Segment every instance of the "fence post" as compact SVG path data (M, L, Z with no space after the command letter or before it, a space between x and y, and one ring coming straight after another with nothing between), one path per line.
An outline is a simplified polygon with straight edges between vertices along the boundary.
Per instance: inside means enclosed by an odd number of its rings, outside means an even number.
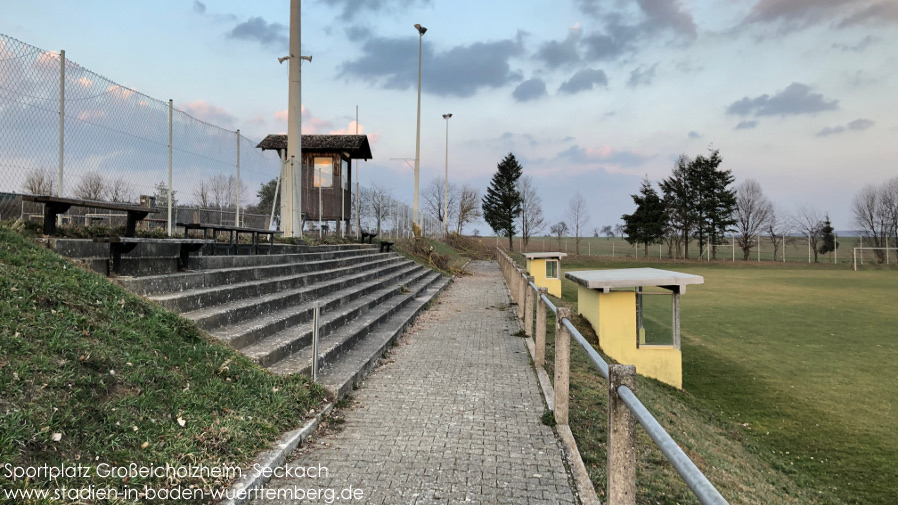
M240 226L240 157L240 130L238 129L236 130L237 138L237 147L236 170L236 203L235 226Z
M556 423L562 425L568 425L569 383L570 343L570 334L562 323L562 319L570 319L570 309L565 307L559 307L556 314L555 329L555 351L554 374L554 415Z
M527 276L524 280L525 287L524 306L524 323L525 335L529 337L533 337L533 314L534 290L530 288L530 284L535 278L531 276Z
M636 487L636 442L635 417L617 394L618 386L625 385L635 393L635 366L612 364L609 369L608 429L607 458L607 500L610 505L635 505Z
M60 50L60 73L59 120L58 159L58 168L57 197L63 197L63 178L64 156L64 125L65 103L65 50Z
M516 274L518 282L518 299L517 301L518 305L517 309L518 319L524 320L524 313L526 290L525 273L518 268Z
M537 296L536 326L535 349L535 354L534 361L536 366L544 366L545 360L546 328L546 314L547 308L542 296L547 294L547 287L540 287Z
M319 328L320 324L320 303L316 301L313 307L313 333L312 352L313 350L311 377L313 382L317 382L318 364Z
M172 237L173 231L172 208L173 204L172 193L172 168L173 116L173 100L169 99L169 112L168 116L169 122L168 162L168 177L167 200L167 235Z

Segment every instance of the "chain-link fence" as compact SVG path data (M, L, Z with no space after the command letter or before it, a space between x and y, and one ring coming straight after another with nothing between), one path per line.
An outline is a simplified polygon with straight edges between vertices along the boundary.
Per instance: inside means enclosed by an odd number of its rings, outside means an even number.
M377 233L379 237L385 240L400 238L411 238L413 234L412 224L414 220L413 207L393 197L388 189L378 186L358 188L360 195L359 199L358 214L356 214L356 193L353 194L352 215L352 220L351 224L354 231L358 225L361 230L370 233ZM444 235L440 222L431 216L422 215L421 220L422 233L429 237L438 237ZM358 215L362 216L359 223Z
M152 197L160 212L146 221L149 226L167 227L168 187L172 187L173 222L201 222L269 228L275 198L257 199L260 189L280 176L281 163L276 152L256 149L257 142L189 115L169 101L161 101L118 84L67 59L65 54L46 51L0 34L0 219L42 219L42 205L22 201L21 194L53 195L88 200L137 203ZM352 208L348 229L341 229L339 234L357 236L360 228L387 238L412 237L412 207L392 197L388 190L375 186L371 188L351 188ZM62 219L63 223L119 225L124 223L124 214L73 207ZM334 235L337 231L336 222L307 222L307 233ZM441 232L438 221L422 216L422 229L432 237ZM277 225L279 209L273 214ZM354 201L360 192L359 205Z
M36 218L41 205L21 201L18 194L39 194L117 202L139 202L142 194L155 198L157 207L167 208L168 188L173 188L174 221L191 220L234 223L239 210L241 224L267 227L268 209L254 209L259 186L278 176L280 163L276 153L257 150L253 141L235 132L204 122L176 108L171 102L157 100L99 75L66 58L64 53L49 52L0 34L0 193L0 218ZM89 209L73 208L67 215L72 222L114 220L108 213L91 213ZM166 211L156 216L168 220Z

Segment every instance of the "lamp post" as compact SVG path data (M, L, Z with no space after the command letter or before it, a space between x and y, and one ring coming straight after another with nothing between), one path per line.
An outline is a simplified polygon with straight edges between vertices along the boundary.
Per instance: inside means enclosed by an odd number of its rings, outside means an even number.
M414 207L413 211L414 215L415 223L420 226L419 205L419 181L420 159L420 135L421 113L421 78L422 56L423 35L426 33L427 29L419 24L413 25L419 31L419 61L418 84L417 128L416 131L416 146L414 176Z
M448 132L449 120L452 116L452 113L441 115L446 121L446 155L445 168L444 191L444 210L443 214L444 226L444 235L448 235Z

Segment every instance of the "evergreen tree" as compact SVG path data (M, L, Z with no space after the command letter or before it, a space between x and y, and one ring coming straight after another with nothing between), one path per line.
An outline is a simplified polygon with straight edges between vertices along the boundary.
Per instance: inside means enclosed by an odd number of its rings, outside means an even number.
M693 174L698 176L699 197L701 204L701 214L698 230L705 241L700 240L700 247L703 251L705 243L711 246L723 243L726 232L731 230L736 223L735 215L736 205L736 194L735 189L730 188L735 179L730 170L719 169L722 159L719 154L719 150L713 150L708 157L699 156L693 161L697 166ZM716 248L712 248L712 257L716 260Z
M509 153L497 166L497 171L493 177L482 201L483 215L484 219L498 236L507 236L509 240L509 250L513 250L513 237L517 232L515 222L522 210L522 198L517 184L523 172L523 167L518 163L513 154Z
M633 214L623 215L624 227L628 243L633 244L643 243L647 256L649 244L660 243L663 238L667 220L666 208L665 204L646 177L642 182L639 194L630 195L637 207Z
M731 171L719 169L722 160L718 150L712 150L709 156L698 155L693 160L684 155L679 158L671 176L661 182L661 187L670 225L683 239L685 250L684 257L688 258L689 240L694 238L699 242L700 258L704 253L707 244L718 244L722 242L726 232L730 230L735 223L734 213L736 205L736 191L728 187L735 181Z
M680 238L684 245L684 258L689 258L689 241L696 226L696 190L693 183L694 177L690 176L694 166L692 160L684 154L679 157L670 177L663 180L659 184L663 193L663 199L666 209L669 226Z
M820 230L822 238L822 242L819 248L819 254L825 254L835 251L838 246L838 244L835 239L834 233L834 229L827 214L822 226Z
M277 179L275 178L266 183L262 183L257 193L259 201L256 207L260 213L267 214L271 212L273 204L277 205L274 213L275 219L279 219L280 213L279 202L280 204L280 195L276 194L276 187L278 186Z

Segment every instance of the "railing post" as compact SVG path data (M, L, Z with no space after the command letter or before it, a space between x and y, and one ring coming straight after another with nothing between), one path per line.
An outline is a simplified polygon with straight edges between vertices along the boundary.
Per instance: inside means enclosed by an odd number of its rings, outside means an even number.
M311 377L313 382L317 382L318 368L319 337L320 317L320 303L316 301L313 307L313 339L312 352L313 350Z
M526 277L524 272L518 270L516 274L518 281L518 285L517 302L518 304L517 309L518 319L524 320L525 309L526 283L525 281Z
M545 360L546 326L546 314L547 308L542 296L547 294L547 287L540 287L537 296L536 325L535 348L535 354L534 361L536 366L544 366Z
M556 314L555 329L555 350L554 373L554 415L556 423L562 425L568 425L569 385L570 343L570 334L561 321L570 317L570 309L565 307L559 307Z
M625 385L635 393L636 383L635 366L613 364L609 366L608 432L607 455L607 501L609 505L635 505L636 487L636 444L635 417L617 394L618 386Z
M529 284L535 279L531 275L524 278L525 289L524 306L524 323L525 335L529 337L533 337L533 315L534 309L533 305L534 299L534 291Z

